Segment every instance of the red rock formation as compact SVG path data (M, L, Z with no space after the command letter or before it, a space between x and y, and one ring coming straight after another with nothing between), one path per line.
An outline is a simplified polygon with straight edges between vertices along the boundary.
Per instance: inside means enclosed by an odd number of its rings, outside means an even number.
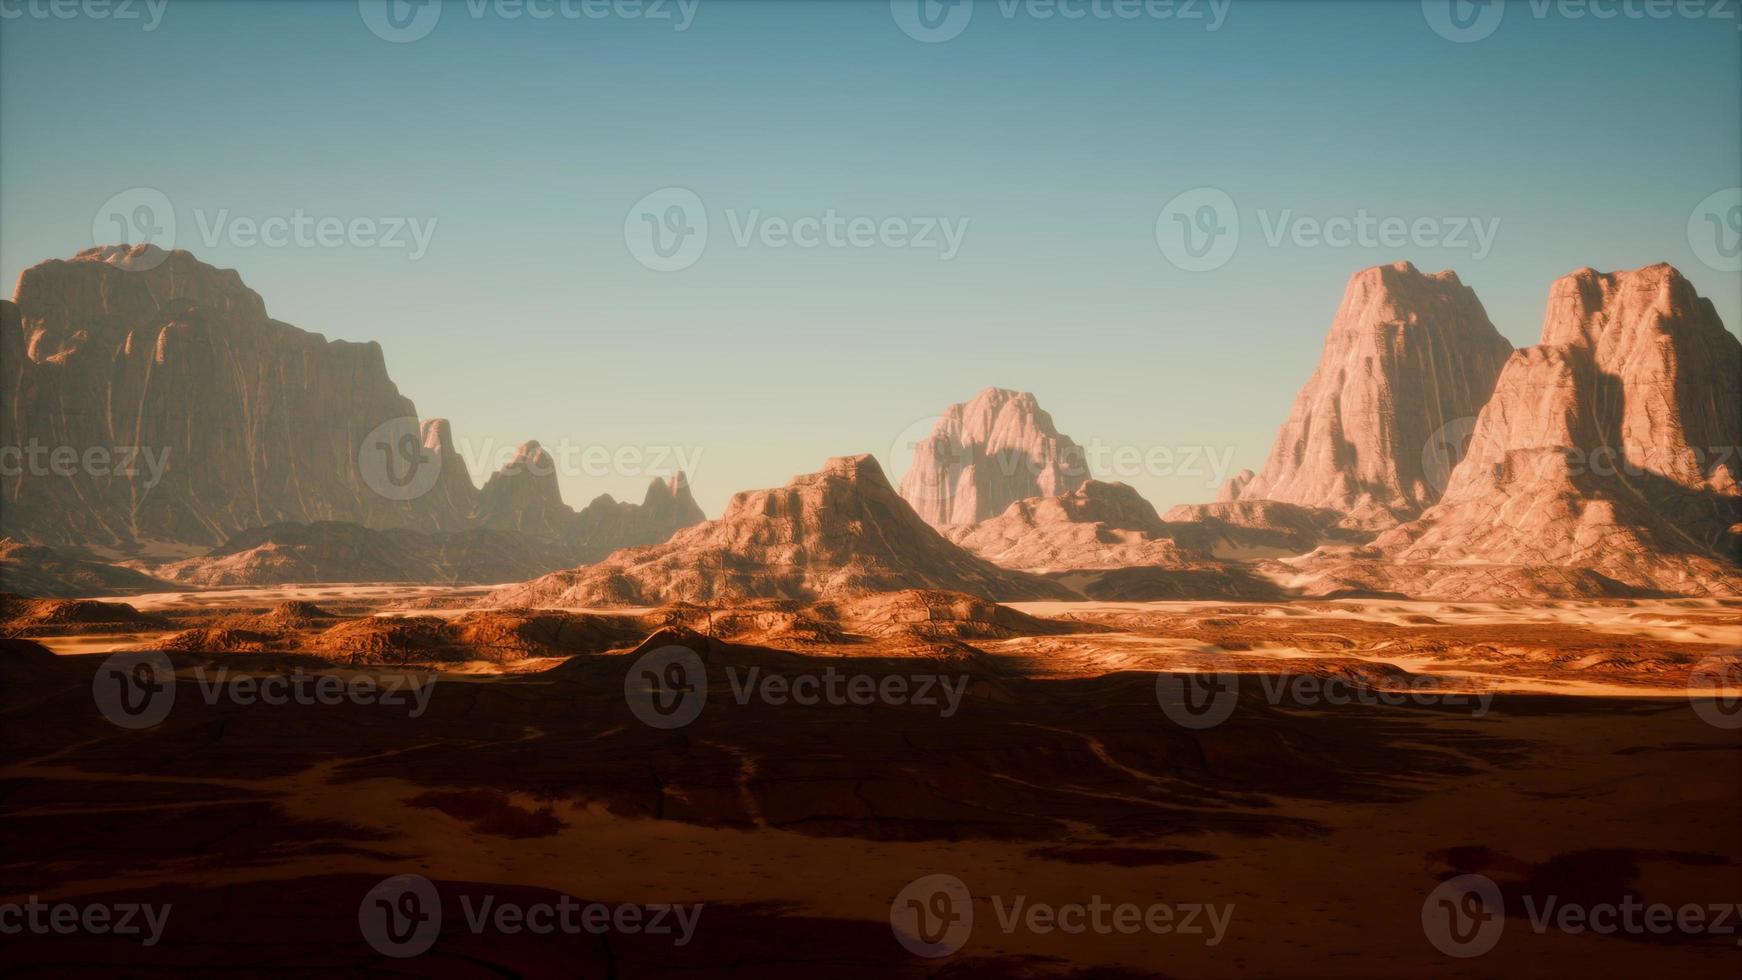
M245 287L236 273L202 264L186 252L112 246L85 250L70 261L47 261L23 272L13 302L0 305L6 385L0 410L0 446L70 448L81 460L64 474L26 465L0 477L0 509L6 530L35 541L133 549L154 542L213 545L244 529L289 520L350 520L381 527L452 527L465 517L436 499L392 500L370 490L358 469L365 436L395 418L415 418L415 409L388 377L380 345L329 340L269 318L259 296ZM83 455L96 450L112 456L99 467L85 467ZM135 446L142 455L121 460Z
M1042 573L1073 569L1098 569L1142 565L1179 567L1196 561L1208 562L1211 556L1178 542L1151 505L1129 485L1090 480L1065 496L1031 498L1013 503L999 516L971 525L958 525L941 529L947 539L1001 566Z
M484 527L499 530L513 530L548 538L560 537L575 514L562 501L554 460L535 440L521 445L508 463L488 479L480 493L476 521Z
M902 481L901 494L921 517L933 525L967 524L999 515L1013 502L1036 496L1053 496L1073 491L1089 477L1083 450L1056 430L1049 414L1040 409L1032 394L988 387L967 403L952 405L939 417L930 436L915 445L911 465Z
M1436 499L1462 450L1460 436L1488 398L1512 347L1494 328L1474 293L1450 271L1425 275L1406 262L1363 270L1352 277L1332 325L1317 370L1303 388L1261 472L1245 480L1238 476L1223 492L1223 502L1265 499L1347 512L1351 526L1379 528L1413 516Z
M1684 594L1735 593L1742 582L1736 575L1737 522L1742 513L1742 344L1724 328L1712 304L1673 268L1662 265L1604 275L1585 268L1554 283L1540 346L1514 353L1477 421L1466 458L1455 470L1442 500L1418 520L1379 537L1374 546L1387 560L1408 564L1439 563L1569 567L1593 570L1624 586Z
M39 461L6 459L0 474L0 527L21 539L133 553L177 553L219 545L210 558L228 560L222 577L297 582L312 568L344 570L348 578L367 570L341 560L234 561L228 546L245 530L325 522L452 533L476 528L520 532L563 549L564 559L552 565L542 550L488 568L546 569L602 557L617 547L655 543L704 518L681 478L651 488L644 508L601 497L579 515L563 504L549 456L533 442L479 491L444 419L417 420L415 407L393 386L378 344L330 341L269 318L262 301L234 272L202 264L186 252L119 246L88 249L71 260L42 262L21 275L14 303L0 302L0 447L22 453L40 446ZM56 464L58 446L78 455L75 465ZM104 453L102 468L82 466L85 453ZM336 532L329 528L302 537L331 541Z
M873 458L860 456L831 459L822 471L796 478L784 488L736 493L721 519L682 530L662 545L616 552L600 564L561 572L492 593L483 604L498 606L557 606L636 605L762 598L821 599L900 589L943 589L998 599L1069 598L1069 590L1039 577L1000 568L946 541L895 492Z
M345 522L317 522L309 524L287 523L242 532L207 555L168 563L152 570L160 579L195 587L254 586L335 582L360 583L468 583L491 584L523 580L565 566L569 554L556 546L516 531L483 529L428 534L404 529L376 530Z
M0 592L39 597L99 597L180 590L178 586L124 566L80 558L45 546L30 546L9 538L0 539Z

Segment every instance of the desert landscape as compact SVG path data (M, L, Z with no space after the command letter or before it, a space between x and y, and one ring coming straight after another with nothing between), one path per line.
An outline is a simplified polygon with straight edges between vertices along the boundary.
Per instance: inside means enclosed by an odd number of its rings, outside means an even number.
M1423 248L1374 249L1260 278L1235 265L1207 288L1230 312L1286 291L1289 313L1248 340L1238 377L1289 376L1294 400L1265 450L1220 434L1265 403L1258 382L1194 413L1123 421L1215 459L1251 459L1185 500L1153 472L1122 479L1098 404L1128 405L1110 380L1141 346L1097 330L1088 279L1061 292L1090 313L1037 339L1024 333L1023 300L964 290L1011 339L975 359L888 330L897 366L872 390L849 380L828 344L881 371L882 342L848 312L858 282L824 265L758 280L733 253L674 328L661 298L686 293L687 201L670 186L636 202L618 235L647 281L513 245L474 282L443 274L402 284L284 251L245 254L249 281L168 223L57 252L33 229L4 239L33 249L0 313L0 939L7 976L373 975L465 977L1718 977L1742 966L1742 357L1725 269L1657 260L1599 269L1582 264L1615 249L1564 247L1531 293L1541 332L1517 347L1458 271L1416 265ZM552 34L509 41L506 13L364 2L338 20L434 81L445 37L483 60L485 39L542 72ZM880 10L915 49L1004 42L1034 11L898 2ZM841 287L839 334L823 324L761 346L717 324L761 314L746 283L801 294L809 277ZM596 430L594 449L640 424L709 450L582 475L564 425ZM569 281L645 296L576 333L520 320ZM332 14L212 6L162 24L290 25L321 37ZM362 302L397 341L272 316ZM530 212L454 211L483 242L542 232ZM1194 331L1162 325L1170 369L1144 384L1192 388ZM73 160L58 124L28 117L0 152L29 158L21 131ZM876 279L895 310L936 302L937 280ZM1152 243L1184 277L1222 273L1169 249L1165 207ZM904 429L914 397L939 375L957 392ZM297 113L319 99L249 79L242 89ZM748 350L769 368L690 398ZM23 15L0 38L9 61L50 18ZM1016 292L1064 250L994 272ZM1122 43L1101 34L1070 51L1123 62ZM462 374L441 337L458 331L480 366ZM496 454L474 451L502 422L525 429ZM421 413L409 390L488 419ZM770 119L812 108L788 92L761 107ZM501 109L500 138L547 133ZM1221 219L1207 206L1182 212L1182 236ZM1428 3L1431 43L1470 41L1439 21ZM645 124L617 121L614 137L658 141ZM1058 384L983 382L1003 369ZM1318 346L1317 364L1291 357L1301 333ZM1501 304L1515 313L1518 270L1508 269ZM489 375L503 349L526 375ZM1078 122L1036 96L1035 117ZM741 432L754 405L778 421ZM412 133L420 116L368 123Z

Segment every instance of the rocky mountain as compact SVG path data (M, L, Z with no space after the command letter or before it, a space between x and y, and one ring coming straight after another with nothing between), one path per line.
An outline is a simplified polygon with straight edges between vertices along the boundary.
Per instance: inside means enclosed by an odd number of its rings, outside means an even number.
M8 538L0 540L0 592L33 597L95 597L129 595L151 592L177 591L179 587L128 567L79 557L50 547L29 545Z
M1222 492L1222 502L1268 500L1345 512L1349 526L1379 529L1413 516L1437 500L1451 470L1461 456L1471 421L1486 402L1513 347L1496 331L1475 294L1450 271L1426 275L1407 262L1361 270L1351 278L1334 319L1316 371L1301 390L1261 472L1237 476Z
M956 525L940 529L947 539L986 559L1004 567L1043 573L1074 569L1099 569L1139 565L1181 566L1212 557L1178 541L1150 504L1127 484L1089 480L1068 494L1017 501L996 517L970 525Z
M692 496L686 475L681 472L668 479L652 479L640 505L617 501L607 493L597 497L578 513L562 502L553 460L536 441L520 446L512 460L488 480L479 495L477 519L486 528L521 532L560 546L570 557L569 565L596 561L619 549L660 543L682 528L701 523L706 518Z
M1380 536L1373 548L1385 561L1397 564L1574 568L1593 571L1624 588L1698 595L1742 591L1736 563L1742 505L1742 344L1723 327L1714 307L1674 268L1661 264L1628 272L1602 273L1582 268L1552 286L1541 344L1512 355L1474 426L1468 454L1453 472L1443 497L1418 520Z
M479 494L475 519L484 527L497 530L513 530L548 538L557 538L564 535L575 513L562 500L554 461L538 442L530 441L521 445L503 468L489 477Z
M330 341L268 317L263 301L232 271L205 265L185 251L163 252L151 246L109 246L36 265L21 275L14 302L0 302L0 444L19 448L21 465L0 467L0 530L25 542L93 548L111 555L158 556L214 548L203 567L225 562L224 578L257 573L265 583L304 568L351 568L337 555L307 561L240 561L232 547L242 532L271 528L270 539L284 539L287 524L306 524L298 547L344 547L333 525L448 533L476 530L521 532L538 547L518 561L484 563L483 569L550 568L598 559L618 547L655 543L702 518L683 477L654 483L642 508L601 496L579 514L563 504L548 453L533 442L479 490L444 418L422 420L389 378L379 344ZM564 557L552 564L543 547L561 548ZM522 538L497 536L485 551Z
M661 545L619 551L598 564L556 573L491 593L485 606L577 606L638 605L771 598L815 600L902 589L941 589L1001 600L1068 598L1071 591L1044 578L1000 568L950 543L924 521L894 489L870 455L831 459L821 471L796 478L783 488L736 493L722 518L682 530Z
M158 543L216 545L242 529L285 521L345 520L374 525L436 529L465 519L437 498L391 499L370 489L358 467L365 436L394 419L415 419L415 409L389 379L380 345L329 340L270 318L261 299L231 270L216 270L182 251L164 253L150 246L109 246L33 266L21 275L13 302L0 304L6 382L0 413L0 445L78 454L77 462L48 459L0 474L0 519L6 531L35 541L132 550Z
M1163 516L1171 534L1218 558L1238 560L1274 558L1304 554L1326 544L1351 545L1367 543L1374 535L1345 525L1345 512L1260 499L1231 501L1196 505L1176 505Z
M1086 458L1082 448L1057 431L1049 414L1042 410L1032 394L993 387L984 390L966 403L952 405L939 416L930 434L914 446L912 461L901 483L901 495L926 522L936 525L967 524L997 516L1015 501L1038 496L1054 496L1076 490L1088 477Z
M282 523L241 533L207 555L164 564L151 569L158 578L191 587L256 586L316 583L371 583L492 584L525 580L568 564L567 551L521 532L486 529L430 533L401 529L377 530L346 522Z

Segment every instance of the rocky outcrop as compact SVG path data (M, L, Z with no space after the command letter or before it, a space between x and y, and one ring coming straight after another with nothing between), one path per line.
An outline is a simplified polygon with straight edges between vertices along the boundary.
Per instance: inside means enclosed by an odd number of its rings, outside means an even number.
M77 557L49 547L27 545L9 538L0 540L0 592L36 597L103 597L180 590L177 586L124 566Z
M449 420L437 418L422 421L420 434L426 461L437 468L436 480L428 492L427 506L437 531L456 531L476 525L481 495L464 458L456 449Z
M706 518L691 494L687 476L681 472L670 478L652 480L640 505L617 501L608 494L601 494L578 513L563 503L558 486L554 463L548 453L534 441L521 446L507 466L492 476L481 491L477 519L486 528L517 531L557 545L570 558L565 564L592 563L619 549L661 543L681 528L701 523Z
M333 341L268 318L263 301L234 272L205 265L186 252L112 245L36 265L21 275L14 303L0 302L0 445L20 457L0 469L0 528L24 542L74 545L127 555L187 554L219 546L193 565L203 577L257 576L265 582L313 568L367 570L348 558L235 560L230 544L245 530L268 528L280 540L291 523L307 525L297 547L319 550L343 535L324 524L448 533L477 529L518 532L538 547L517 561L491 559L483 569L547 569L596 559L619 547L654 543L703 518L682 478L656 482L642 508L601 497L578 515L562 502L550 456L532 442L479 490L444 418L418 421L415 408L390 381L379 344ZM470 538L487 554L518 537ZM564 558L552 564L544 545L561 548Z
M664 542L680 529L702 523L707 518L692 496L686 476L681 472L671 478L651 481L640 505L617 501L608 494L601 494L574 516L561 540L576 562L594 562L620 549L647 546Z
M521 445L507 464L489 478L480 492L476 521L486 529L517 531L551 539L563 537L575 513L562 502L554 460L535 440Z
M254 586L317 583L362 583L491 584L524 580L567 565L567 551L520 532L485 529L431 533L399 529L377 530L346 522L316 522L311 524L285 523L243 532L207 555L161 565L152 570L158 577L181 585L199 587Z
M994 388L985 389L968 402L951 406L938 418L930 435L915 445L911 464L901 483L901 495L925 521L937 526L972 523L999 515L1013 502L1036 496L1053 496L1073 491L1089 477L1083 449L1057 431L1050 416L1039 407L1033 394Z
M1090 480L1066 495L1032 498L1013 503L999 516L972 525L958 525L941 529L947 539L1003 567L1043 573L1074 569L1100 569L1139 565L1183 566L1198 561L1209 561L1211 556L1178 542L1151 505L1129 485Z
M0 479L0 510L6 531L39 542L133 549L152 542L215 545L244 529L283 521L346 520L373 526L427 528L457 525L466 515L442 508L441 498L393 499L371 490L358 467L365 436L394 419L415 419L415 409L389 379L379 344L332 341L269 318L262 300L231 270L214 269L181 250L165 254L151 246L90 248L69 261L48 261L26 270L0 316L6 383L0 413L0 445L42 450L41 464L10 468ZM77 462L55 461L55 452L77 455Z
M1374 542L1375 553L1392 563L1576 568L1593 571L1627 588L1690 595L1737 593L1738 522L1742 516L1742 344L1722 326L1715 309L1677 270L1663 264L1608 275L1584 268L1554 283L1540 345L1514 353L1474 426L1468 454L1452 474L1443 498L1418 520L1387 533Z
M1270 500L1238 500L1208 504L1175 506L1163 517L1171 535L1218 558L1236 560L1263 559L1305 554L1323 545L1354 545L1369 542L1374 534L1346 526L1347 515L1340 511L1302 506Z
M857 456L832 459L820 472L798 477L783 488L738 493L720 519L683 530L661 545L617 552L596 565L561 572L494 592L482 604L496 606L568 606L645 605L769 598L816 600L903 589L941 589L1001 600L1069 598L1069 590L1039 577L1000 568L950 543L922 520L891 486L873 458Z
M1260 473L1236 478L1222 493L1222 502L1268 500L1345 512L1349 526L1379 529L1412 517L1437 499L1461 453L1470 423L1487 400L1512 348L1493 326L1475 294L1450 271L1424 275L1407 262L1363 270L1352 276L1325 343L1319 366L1300 393Z

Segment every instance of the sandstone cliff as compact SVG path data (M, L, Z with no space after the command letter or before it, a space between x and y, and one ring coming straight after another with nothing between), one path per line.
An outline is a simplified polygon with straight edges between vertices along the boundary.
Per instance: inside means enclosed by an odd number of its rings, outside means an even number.
M1343 511L1351 527L1382 528L1414 516L1437 499L1461 453L1470 422L1487 400L1512 348L1493 326L1475 294L1450 271L1424 275L1407 262L1366 269L1353 275L1334 319L1316 370L1301 391L1260 473L1240 475L1223 490L1222 501L1275 500L1307 507Z
M1374 547L1388 562L1565 567L1591 570L1628 588L1696 595L1737 592L1737 522L1742 519L1742 344L1724 328L1713 306L1673 267L1661 265L1607 275L1583 268L1553 284L1540 345L1513 354L1474 427L1467 457L1453 472L1442 500L1418 520L1379 537Z
M938 419L931 434L914 447L911 465L901 483L901 495L923 519L934 525L967 524L996 516L1015 501L1037 496L1051 496L1071 492L1089 478L1083 449L1056 430L1050 416L1040 408L1033 394L988 387L966 403L949 406Z

